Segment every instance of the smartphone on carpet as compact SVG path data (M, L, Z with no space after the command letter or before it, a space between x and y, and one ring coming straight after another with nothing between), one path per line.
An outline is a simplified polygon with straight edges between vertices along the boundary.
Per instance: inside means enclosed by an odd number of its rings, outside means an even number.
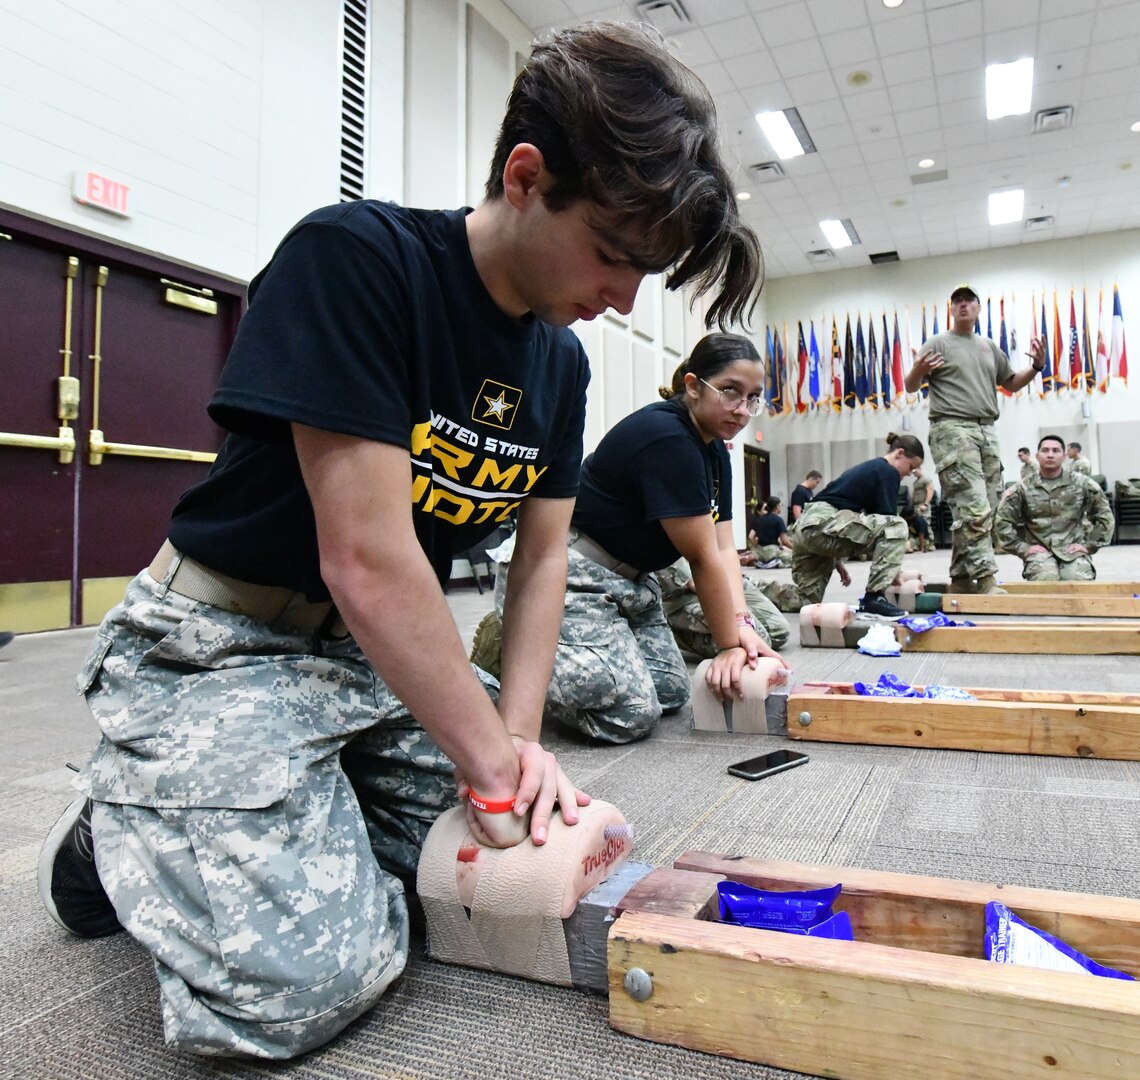
M809 759L807 754L788 750L779 750L743 761L728 767L729 774L749 780L757 780L794 767L806 763Z

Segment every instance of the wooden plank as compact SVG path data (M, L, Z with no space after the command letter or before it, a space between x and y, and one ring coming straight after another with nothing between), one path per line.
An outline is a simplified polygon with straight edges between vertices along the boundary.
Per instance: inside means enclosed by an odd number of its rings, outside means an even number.
M1103 618L1140 618L1140 598L1104 595L1032 593L1028 594L992 595L942 594L937 608L948 614L983 614L1025 616L1030 615Z
M674 917L691 919L714 918L718 911L716 884L725 878L722 873L703 873L665 867L655 869L633 886L615 907L618 913L635 912L670 915Z
M1110 581L1099 580L1091 582L1077 581L1002 581L999 586L1009 594L1025 595L1050 594L1117 596L1131 597L1135 594L1140 594L1140 581ZM924 585L927 592L946 592L949 582L929 582Z
M1059 702L924 700L883 698L816 691L788 696L789 738L802 740L1011 753L1140 761L1140 705L1090 705Z
M619 917L609 934L610 1024L638 1037L812 1074L856 1080L933 1076L944 1080L1027 1080L1045 1075L1068 1080L1113 1080L1140 1075L1140 990L1132 983L903 950L862 941L837 942L642 913ZM649 974L653 992L639 1003L624 988L625 974L636 967Z
M858 868L804 864L689 850L674 862L674 868L724 876L759 888L790 889L817 888L842 883L843 890L834 907L849 913L856 941L961 957L983 958L984 910L986 902L1000 900L1027 922L1054 935L1101 963L1140 977L1140 900L914 875L888 873Z
M1135 594L1140 594L1140 581L1107 581L1099 580L1090 582L1078 581L1064 581L1058 582L1036 581L1002 582L1000 586L1009 594L1024 595L1031 595L1039 593L1103 596L1120 596L1131 597Z
M896 636L905 652L997 653L1067 655L1140 655L1140 624L1133 623L1067 624L1053 624L1004 622L966 627L940 628L915 633L900 625L896 627Z
M1112 705L1140 705L1140 694L1088 691L1037 690L1025 689L973 687L963 687L965 691L977 698L985 700ZM834 682L811 680L803 683L794 690L797 694L821 692L825 691L834 694L854 695L856 691L852 682ZM923 690L924 686L915 683L916 689Z

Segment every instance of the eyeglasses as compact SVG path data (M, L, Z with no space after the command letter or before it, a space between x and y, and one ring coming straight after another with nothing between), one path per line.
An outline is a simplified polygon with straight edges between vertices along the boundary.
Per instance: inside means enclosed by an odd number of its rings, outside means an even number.
M764 402L762 395L758 393L745 396L738 390L732 387L720 389L700 377L700 382L717 392L720 396L722 404L731 412L737 411L743 403L749 416L756 416L763 406Z

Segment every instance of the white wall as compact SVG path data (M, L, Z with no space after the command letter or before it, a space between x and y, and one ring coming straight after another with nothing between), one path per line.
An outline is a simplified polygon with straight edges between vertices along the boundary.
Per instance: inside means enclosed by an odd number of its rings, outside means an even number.
M190 6L135 0L0 0L0 200L12 209L238 279L247 279L266 258L285 228L304 212L336 198L339 117L338 0L202 0ZM72 172L91 167L130 185L133 216L123 220L72 201Z
M1010 298L1015 295L1019 355L1012 358L1015 369L1030 362L1024 354L1031 333L1030 296L1036 292L1038 324L1042 290L1046 290L1050 349L1053 341L1052 292L1057 289L1067 363L1070 288L1075 289L1079 331L1082 286L1088 288L1090 331L1095 348L1098 292L1104 287L1107 337L1114 281L1118 283L1126 328L1134 326L1133 341L1140 342L1140 230L882 265L778 280L766 287L766 320L783 325L785 320L793 337L797 320L815 319L818 338L821 315L827 317L826 343L820 338L821 358L830 356L830 317L836 314L842 339L846 314L861 311L865 322L872 311L881 326L881 312L886 308L889 323L896 306L904 336L904 307L909 305L914 344L918 346L922 303L927 305L928 331L932 325L932 306L938 307L940 329L945 329L946 301L953 288L966 281L982 297L984 333L986 296L993 297L994 337L998 336L998 297L1006 296L1008 326ZM1017 446L1035 447L1040 432L1053 431L1081 442L1096 472L1103 472L1111 482L1140 472L1140 456L1108 449L1136 444L1131 432L1140 437L1140 375L1128 387L1113 385L1106 394L1065 392L1043 399L1026 391L1015 399L1001 398L1001 415L996 425L1007 477L1017 476ZM841 470L852 439L870 455L883 452L878 441L891 430L902 430L902 415L909 415L912 433L927 443L929 424L925 404L902 410L843 410L843 414L761 417L753 424L763 431L763 445L772 453L772 491L785 497L801 476L800 463L810 457L830 481ZM788 476L788 446L795 444L793 475ZM1092 417L1082 417L1083 402L1090 403Z

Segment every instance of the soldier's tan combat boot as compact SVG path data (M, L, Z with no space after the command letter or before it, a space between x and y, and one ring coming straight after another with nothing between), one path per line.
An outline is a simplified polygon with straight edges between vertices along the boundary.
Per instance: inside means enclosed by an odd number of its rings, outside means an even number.
M971 594L975 592L975 588L973 579L966 577L952 577L947 593Z
M496 678L501 678L502 625L496 613L492 610L480 622L475 632L472 651L470 657L471 662Z
M992 575L988 575L977 580L975 592L980 595L1007 595L1007 592L998 585L996 578Z

